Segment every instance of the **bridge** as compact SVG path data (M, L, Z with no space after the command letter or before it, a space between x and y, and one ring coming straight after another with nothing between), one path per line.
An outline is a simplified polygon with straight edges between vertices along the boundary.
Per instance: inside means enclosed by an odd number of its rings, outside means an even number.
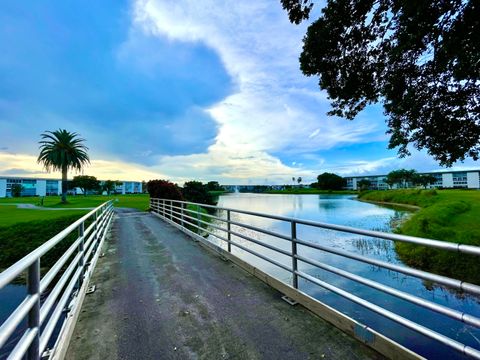
M480 329L480 317L400 290L319 261L304 250L321 251L431 282L472 296L480 296L480 286L386 261L371 258L300 238L298 227L312 227L394 241L401 241L480 257L480 247L451 243L253 212L163 199L151 199L149 213L125 209L114 209L112 202L105 202L0 274L0 290L26 272L27 295L0 327L0 348L7 349L8 359L118 359L180 359L189 358L222 359L417 359L423 356L410 349L408 341L401 344L386 332L359 321L309 294L303 284L307 282L349 301L443 347L459 358L480 359L480 345L466 344L421 324L421 319L411 320L312 274L311 269L320 269L363 285L463 324L467 328ZM289 234L275 232L238 220L237 214L283 222ZM41 259L58 244L69 241L69 246L52 267L41 276ZM254 233L279 241L261 241ZM260 266L255 258L271 267ZM269 271L273 267L281 271Z

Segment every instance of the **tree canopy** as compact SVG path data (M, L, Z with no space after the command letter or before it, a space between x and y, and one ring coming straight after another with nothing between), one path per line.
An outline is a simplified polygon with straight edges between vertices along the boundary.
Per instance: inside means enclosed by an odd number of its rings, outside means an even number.
M318 188L322 190L340 190L344 188L346 184L345 179L342 177L333 173L331 173L325 172L317 177L317 183L312 184L312 186Z
M371 185L371 181L367 179L362 179L357 182L357 186L361 189L359 190L368 190Z
M319 18L311 23L304 38L303 50L300 56L300 68L306 76L319 76L319 86L328 92L332 107L329 114L352 119L369 104L383 102L390 136L389 148L398 148L400 156L409 155L409 144L418 149L424 149L444 166L469 156L477 160L480 154L480 35L480 3L474 0L418 1L377 0L328 0ZM290 21L297 24L310 16L313 2L309 0L281 0L282 5L288 12Z
M100 183L95 176L81 175L74 177L72 183L72 187L77 187L81 189L84 195L86 195L87 191L92 190L98 190L100 187Z
M116 185L121 185L121 182L120 182L116 180L106 180L105 182L104 180L101 186L102 191L106 191L108 195L115 191L116 187Z
M191 202L210 205L216 205L214 198L209 192L208 186L198 181L190 181L185 183L182 189L182 193L186 200Z
M399 187L403 187L403 188L407 187L409 183L414 183L416 179L418 179L419 174L414 170L398 169L400 170L396 170L392 171L388 174L387 173L387 178L385 182L391 186L393 186L393 184L397 184Z
M185 200L181 192L179 187L175 184L167 180L152 180L147 182L147 190L151 198L167 199L176 200Z

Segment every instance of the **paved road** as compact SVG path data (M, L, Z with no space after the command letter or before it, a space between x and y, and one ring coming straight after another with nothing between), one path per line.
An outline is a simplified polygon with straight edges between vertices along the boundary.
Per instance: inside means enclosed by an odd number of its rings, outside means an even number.
M172 226L165 223L153 215L125 209L117 209L117 215L107 247L106 256L100 259L92 280L97 286L97 291L87 296L67 354L66 359L380 359L380 355L328 324L299 305L292 307L280 299L281 294L237 267L205 249Z

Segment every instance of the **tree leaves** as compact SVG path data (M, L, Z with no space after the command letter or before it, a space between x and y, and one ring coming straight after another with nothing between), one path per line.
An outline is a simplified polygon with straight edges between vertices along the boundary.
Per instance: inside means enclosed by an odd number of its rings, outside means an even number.
M329 114L353 120L369 104L381 102L384 106L390 136L389 148L398 148L400 156L409 155L409 145L426 150L442 165L449 165L468 156L477 160L480 154L480 6L476 1L452 0L448 1L348 0L329 0L323 9L320 18L314 21L308 28L300 58L300 68L306 76L319 76L319 87L327 91L331 101L332 108ZM308 17L313 4L303 0L282 0L283 7L289 12L290 20L297 24Z

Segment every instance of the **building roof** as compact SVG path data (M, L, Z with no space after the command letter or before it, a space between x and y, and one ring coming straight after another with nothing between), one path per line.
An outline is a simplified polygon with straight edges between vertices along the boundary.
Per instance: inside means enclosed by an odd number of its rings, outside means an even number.
M480 168L476 168L478 169L452 170L437 170L426 172L419 172L419 174L437 174L450 173L471 172L480 172ZM358 178L377 177L386 177L387 175L388 174L374 175L370 175L366 174L368 175L360 175L344 176L344 178Z
M38 177L18 176L5 176L0 174L0 179L12 179L39 180L59 181L61 181L61 179L57 178L42 178ZM141 183L142 181L122 180L115 180L123 183L127 183L132 182L137 183ZM97 179L100 181L105 181L107 180ZM69 179L72 180L73 178Z

